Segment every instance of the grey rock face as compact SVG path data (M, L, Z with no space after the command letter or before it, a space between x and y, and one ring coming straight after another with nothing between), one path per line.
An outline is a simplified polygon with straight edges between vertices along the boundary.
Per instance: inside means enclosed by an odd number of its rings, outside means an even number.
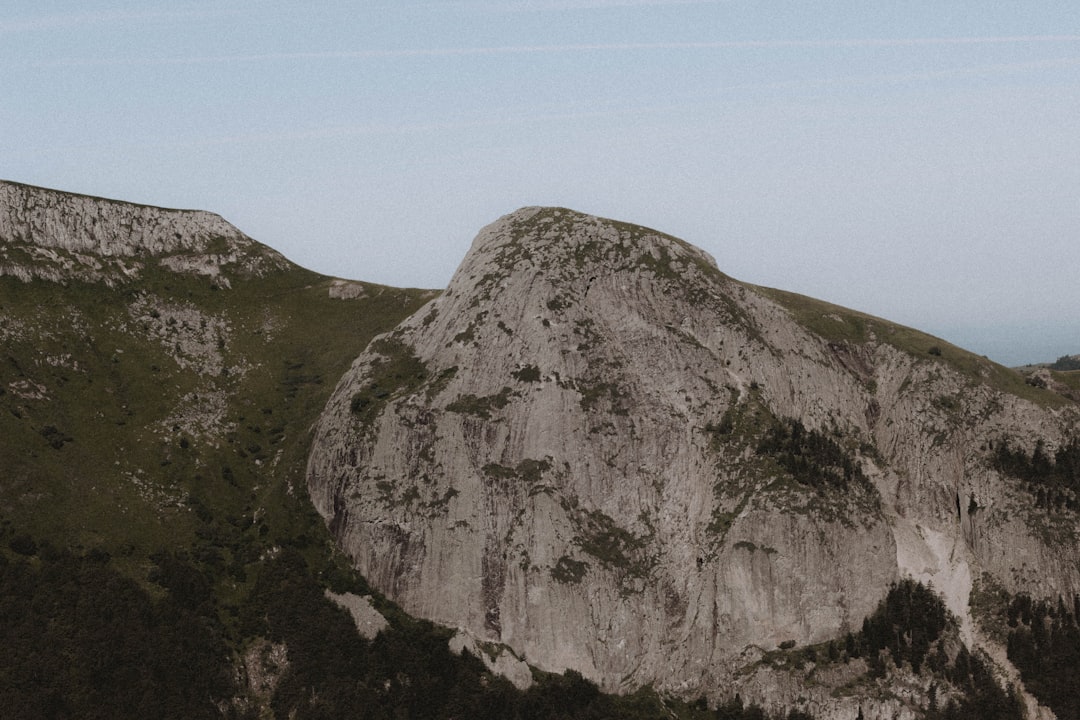
M287 262L280 255L256 243L216 214L203 211L166 209L115 201L0 181L0 275L12 275L27 281L36 278L61 282L71 279L116 284L142 272L150 260L173 272L213 276L227 288L229 279L221 271L229 265L247 275L260 274Z
M349 612L360 635L366 639L372 640L389 625L385 617L372 605L369 597L361 596L351 593L335 593L325 590L326 597Z
M489 672L503 676L519 689L526 690L533 685L532 671L527 663L514 656L509 649L501 645L492 645L478 642L468 631L458 630L448 642L449 651L460 656L465 650L482 661Z
M722 274L706 253L662 233L559 209L523 208L481 231L446 292L368 348L341 380L316 429L308 476L310 495L356 566L374 585L413 613L507 645L531 664L553 672L573 668L614 691L652 683L660 689L718 697L741 687L745 700L771 700L785 688L736 672L784 641L814 644L856 629L901 575L932 582L962 622L965 642L979 643L967 604L973 579L985 572L1009 589L1045 595L1080 591L1075 526L1051 538L1020 492L990 467L988 447L1004 437L1029 447L1040 437L1053 446L1075 431L1076 414L1070 405L1052 409L1003 390L999 367L955 349L928 354L915 332L814 301L742 284ZM776 444L800 431L834 454L825 463L830 479L816 483L785 465Z

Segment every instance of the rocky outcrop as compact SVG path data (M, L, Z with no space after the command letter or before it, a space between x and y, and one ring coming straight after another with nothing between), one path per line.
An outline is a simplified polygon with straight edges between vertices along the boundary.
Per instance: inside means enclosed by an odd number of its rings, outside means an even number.
M1030 448L1039 437L1052 448L1076 432L1075 406L991 363L906 328L797 296L747 285L725 276L706 253L663 233L560 209L526 207L481 231L446 292L368 348L341 380L318 425L309 465L309 491L342 546L368 580L410 612L506 645L532 665L554 672L572 668L615 691L651 683L662 690L717 698L739 690L747 700L767 701L782 690L746 670L768 649L821 642L856 629L902 575L932 582L961 621L965 642L977 642L967 602L973 578L987 571L1006 588L1041 595L1080 592L1076 524L1043 517L1014 483L991 468L990 448L1003 439ZM834 708L841 715L857 705L848 698Z
M326 597L350 613L359 635L369 640L373 639L390 624L385 617L372 605L370 597L357 595L352 593L334 593L329 590L325 590Z
M26 281L36 278L59 282L73 279L114 285L142 274L148 268L160 267L173 272L207 276L228 287L230 274L257 275L285 267L288 262L277 253L256 243L216 214L203 211L163 209L0 181L0 275L11 275Z
M458 630L449 641L448 646L452 653L462 655L465 651L481 660L489 672L505 677L518 689L527 690L533 685L532 671L528 664L514 655L510 649L503 645L496 645L479 641L465 630Z

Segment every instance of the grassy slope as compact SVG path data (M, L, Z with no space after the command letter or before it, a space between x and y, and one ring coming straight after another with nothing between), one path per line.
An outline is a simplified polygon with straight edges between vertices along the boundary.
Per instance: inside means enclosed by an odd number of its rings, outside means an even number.
M329 297L331 280L295 267L265 278L235 281L233 290L217 289L210 279L153 270L131 285L115 289L89 284L27 283L0 277L0 337L4 338L0 372L0 519L10 535L27 534L77 549L102 548L138 579L149 555L163 548L185 549L210 564L232 569L235 578L267 548L320 533L304 491L303 472L310 428L342 372L375 334L389 329L428 299L431 292L366 286L366 297L346 300ZM225 369L202 370L174 346L184 333L156 335L157 320L130 311L134 304L148 299L150 306L193 308L192 326L203 320L222 339L211 342ZM220 433L200 434L179 419L181 407L211 404L217 398Z
M1055 393L1027 384L1021 374L926 333L866 314L795 293L759 286L747 285L786 308L803 327L829 341L861 344L873 339L890 345L917 358L934 358L949 365L962 375L977 383L985 383L998 390L1024 398L1041 405L1054 407L1069 403L1066 399Z

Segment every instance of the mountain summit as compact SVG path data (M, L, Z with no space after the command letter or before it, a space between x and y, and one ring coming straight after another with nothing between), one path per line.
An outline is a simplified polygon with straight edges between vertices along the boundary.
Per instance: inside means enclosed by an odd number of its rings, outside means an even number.
M509 214L482 230L446 291L368 347L339 384L319 422L307 473L312 499L361 573L410 612L506 646L533 665L552 672L574 669L608 689L625 691L648 684L689 697L741 695L769 707L792 707L799 696L818 716L854 716L865 700L832 693L851 679L841 673L809 683L790 668L781 672L767 662L776 648L803 647L850 637L903 577L930 585L956 619L959 644L1004 658L1003 649L981 631L968 604L975 585L1050 597L1080 592L1075 516L1036 506L1030 489L1001 460L1066 447L1076 431L1077 407L1055 393L1024 384L1018 375L922 333L814 300L738 282L721 273L707 253L664 233L563 209L532 207ZM1002 678L1016 676L1002 660Z

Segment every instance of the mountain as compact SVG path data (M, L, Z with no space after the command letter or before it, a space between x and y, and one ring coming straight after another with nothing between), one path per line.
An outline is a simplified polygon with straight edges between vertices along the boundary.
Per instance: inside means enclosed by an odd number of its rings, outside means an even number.
M674 695L722 701L734 693L773 710L797 707L820 717L883 717L932 709L932 693L962 692L961 683L924 679L909 664L878 683L849 662L797 662L791 658L808 647L816 657L855 634L904 578L938 593L956 626L949 657L961 646L995 666L1000 682L1020 684L1001 635L991 636L993 609L973 609L973 599L1027 597L1071 604L1080 591L1076 472L1066 469L1078 444L1076 402L993 363L917 331L797 295L742 283L722 274L708 254L663 233L557 208L524 208L483 229L445 292L370 344L340 381L319 421L308 468L308 490L339 545L368 580L409 612L467 632L548 671L577 670L609 691L628 692L645 684ZM1058 467L1058 480L1031 469ZM1025 694L1030 712L1048 712Z
M210 212L163 209L0 181L0 658L0 703L10 717L212 717L737 718L786 717L963 717L1076 716L1077 512L1076 374L1046 369L1024 377L923 334L841 308L728 279L702 251L654 231L558 209L524 209L485 228L446 292L398 289L325 277L298 267Z
M209 212L157 208L0 181L0 644L0 706L8 718L214 718L405 717L426 718L713 717L710 712L646 690L627 697L605 695L578 673L535 674L518 662L488 659L488 645L406 614L349 568L303 489L312 430L336 382L368 344L438 294L434 291L392 288L325 277L298 267ZM523 666L530 686L525 692L483 663L520 681ZM761 716L729 704L729 718Z
M58 282L77 280L114 286L142 277L154 268L186 275L203 275L228 288L231 275L238 272L245 277L257 277L288 269L290 264L279 254L251 240L219 216L203 211L171 210L54 191L4 181L0 185L0 237L4 238L1 274L25 280L42 279Z
M346 680L322 669L347 653L354 670L366 652L390 667L368 673L380 689L387 680L458 672L455 664L427 672L425 664L450 663L425 645L441 635L381 604L394 623L377 643L346 635L353 623L323 593L370 593L341 560L304 492L304 469L313 425L336 381L373 336L389 329L436 294L340 280L303 270L210 213L161 209L2 182L0 190L0 612L0 703L5 717L256 717L310 712L312 687L328 697ZM420 702L417 691L394 687L368 705L398 707Z
M288 527L295 509L262 506L261 498L246 497L249 486L272 496L302 468L306 459L305 435L338 374L373 335L391 326L434 294L332 280L301 269L211 213L147 207L0 182L0 330L5 356L0 384L2 459L7 479L0 494L12 522L29 530L43 530L67 544L104 544L112 552L137 539L158 542L196 532L201 522L191 508L202 502L217 512Z

